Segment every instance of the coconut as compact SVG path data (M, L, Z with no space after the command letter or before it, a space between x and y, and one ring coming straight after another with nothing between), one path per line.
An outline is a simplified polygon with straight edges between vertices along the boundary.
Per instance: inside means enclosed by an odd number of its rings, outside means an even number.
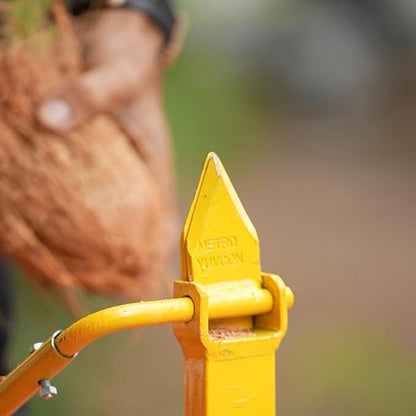
M58 287L64 292L80 290L119 296L130 299L139 299L148 292L168 261L172 248L172 232L173 204L166 195L158 177L173 176L169 166L159 166L163 174L154 174L110 116L99 116L76 130L63 134L56 134L42 127L36 119L36 108L44 97L56 86L79 75L83 68L82 50L63 4L57 1L52 4L52 13L46 10L42 1L28 1L38 29L25 32L30 23L20 22L18 14L9 12L19 1L10 2L10 7L2 3L4 33L0 48L0 251L19 265L28 277L47 290Z

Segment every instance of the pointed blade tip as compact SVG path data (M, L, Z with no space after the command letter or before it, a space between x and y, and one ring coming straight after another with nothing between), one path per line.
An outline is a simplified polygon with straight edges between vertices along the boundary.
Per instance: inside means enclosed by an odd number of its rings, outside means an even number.
M221 161L219 157L215 152L212 151L208 153L207 158L207 164L212 163L214 164L215 170L217 174L218 177L222 176L224 169L222 166L222 165Z
M211 159L218 158L218 156L214 151L210 151L207 156L207 159Z

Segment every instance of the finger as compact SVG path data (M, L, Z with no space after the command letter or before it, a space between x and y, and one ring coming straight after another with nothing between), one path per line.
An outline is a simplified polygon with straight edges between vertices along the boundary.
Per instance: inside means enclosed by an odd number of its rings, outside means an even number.
M176 21L172 33L171 37L163 52L162 51L161 60L162 65L166 68L171 67L175 63L183 48L189 28L189 15L184 12L180 12L176 17Z
M167 178L162 169L166 167L169 171L172 157L171 147L170 134L164 110L160 80L153 80L139 95L127 105L112 114L117 123L130 140L132 146L151 171L157 176L161 176L161 183Z
M158 70L152 60L144 60L145 64L138 67L132 64L131 60L123 57L115 59L83 74L76 80L66 83L48 97L39 107L37 113L38 120L46 127L58 131L67 131L80 125L99 113L111 112L137 95L148 79Z

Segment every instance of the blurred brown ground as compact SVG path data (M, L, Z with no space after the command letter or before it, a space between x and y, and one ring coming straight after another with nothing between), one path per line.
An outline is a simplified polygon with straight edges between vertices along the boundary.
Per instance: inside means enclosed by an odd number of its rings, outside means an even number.
M392 332L416 347L416 334L413 330L416 259L416 136L416 118L410 106L407 112L388 116L341 117L334 119L323 119L289 117L283 120L280 133L285 139L286 144L283 149L269 149L257 166L249 167L246 175L237 179L238 189L259 233L262 249L263 269L281 273L296 293L296 305L291 313L292 326L311 326L319 319L333 323L346 320L364 319L382 322L386 332Z

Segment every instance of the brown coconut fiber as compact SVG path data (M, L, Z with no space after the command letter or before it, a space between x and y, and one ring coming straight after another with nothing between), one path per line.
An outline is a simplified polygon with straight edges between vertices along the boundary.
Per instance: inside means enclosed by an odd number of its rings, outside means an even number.
M159 274L171 251L170 239L165 234L167 217L172 218L156 179L124 135L110 117L99 116L81 128L64 135L56 135L40 126L35 117L35 110L42 98L55 86L67 79L77 76L82 70L81 48L72 30L70 21L63 7L56 1L52 14L60 32L49 40L27 45L22 42L3 42L0 46L0 251L19 265L30 278L46 289L59 288L67 293L77 289L120 296L127 299L139 299L152 285L152 280Z

